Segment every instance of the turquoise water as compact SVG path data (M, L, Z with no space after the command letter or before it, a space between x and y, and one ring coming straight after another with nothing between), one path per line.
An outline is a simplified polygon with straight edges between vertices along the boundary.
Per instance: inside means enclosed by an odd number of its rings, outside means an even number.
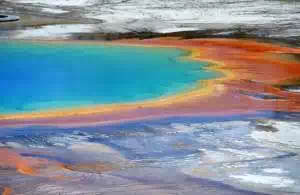
M85 106L99 104L106 104L132 102L156 98L173 94L194 87L198 80L213 78L217 74L202 69L206 64L195 61L180 59L180 56L187 55L184 51L176 49L135 47L125 46L112 46L77 44L54 44L23 42L8 42L4 41L0 43L0 57L1 61L0 78L0 89L1 93L0 100L0 113L9 113L38 111L46 109Z

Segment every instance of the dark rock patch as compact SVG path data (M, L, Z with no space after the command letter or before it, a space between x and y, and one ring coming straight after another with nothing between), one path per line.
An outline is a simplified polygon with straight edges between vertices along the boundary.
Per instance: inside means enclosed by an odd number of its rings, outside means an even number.
M20 20L20 17L19 16L11 15L6 15L0 14L0 22L12 22Z

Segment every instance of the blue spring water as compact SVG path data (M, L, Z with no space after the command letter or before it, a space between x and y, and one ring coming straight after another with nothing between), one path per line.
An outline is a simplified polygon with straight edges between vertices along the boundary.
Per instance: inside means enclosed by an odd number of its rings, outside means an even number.
M54 108L66 108L102 104L123 103L141 101L160 97L170 95L190 89L195 86L198 80L209 79L218 76L214 72L203 70L205 63L179 58L189 53L178 49L164 48L153 48L126 46L112 46L85 44L69 44L57 43L53 44L26 42L12 42L2 41L0 44L0 57L1 61L0 76L0 113L11 113L28 112L53 109Z

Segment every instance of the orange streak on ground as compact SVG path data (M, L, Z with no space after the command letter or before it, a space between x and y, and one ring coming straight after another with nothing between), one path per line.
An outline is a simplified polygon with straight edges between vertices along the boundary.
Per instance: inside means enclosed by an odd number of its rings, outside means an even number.
M162 39L155 39L139 40L135 39L115 41L107 44L169 47L173 47L191 51L189 58L209 62L214 65L206 68L220 72L225 76L220 78L200 82L196 89L169 97L163 97L157 100L125 104L103 105L78 109L57 110L46 112L24 114L4 115L0 116L0 126L29 125L33 124L54 125L87 125L112 123L133 120L152 118L158 118L172 116L217 115L247 113L264 110L275 111L300 112L300 95L295 93L280 90L271 86L285 80L297 77L300 77L300 62L290 60L286 54L300 54L300 49L249 40L221 39L202 39L180 40L176 38L164 38ZM240 92L243 91L252 94L267 94L277 96L281 98L277 100L265 100L251 97Z
M16 166L18 172L19 172L26 175L34 175L34 172L32 168L25 164L20 163L19 162Z
M2 195L11 195L13 191L12 189L8 187L4 187Z
M30 162L24 158L16 152L13 151L6 148L1 148L0 151L0 167L3 167L14 168L19 172L24 174L33 175L34 173L33 169L30 166Z
M56 162L51 162L47 160L43 159L36 158L26 157L21 156L15 149L7 148L0 148L0 168L9 168L14 169L18 172L25 175L38 176L42 176L50 178L62 178L60 175L56 176L50 176L48 177L47 175L43 174L43 170L54 170L52 171L62 170L62 166L60 163Z

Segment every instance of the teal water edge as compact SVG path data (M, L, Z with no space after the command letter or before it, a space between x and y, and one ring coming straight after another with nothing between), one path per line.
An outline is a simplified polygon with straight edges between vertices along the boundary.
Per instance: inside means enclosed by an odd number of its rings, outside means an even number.
M111 46L74 43L70 44L57 43L53 44L26 42L10 42L2 41L0 44L0 57L1 61L0 78L0 89L1 93L0 100L0 113L17 113L38 111L59 108L69 108L102 104L123 103L141 101L160 97L170 95L190 89L195 86L198 80L208 79L216 77L216 73L202 69L207 64L181 58L180 57L188 54L183 50L169 48L153 48L126 46Z

